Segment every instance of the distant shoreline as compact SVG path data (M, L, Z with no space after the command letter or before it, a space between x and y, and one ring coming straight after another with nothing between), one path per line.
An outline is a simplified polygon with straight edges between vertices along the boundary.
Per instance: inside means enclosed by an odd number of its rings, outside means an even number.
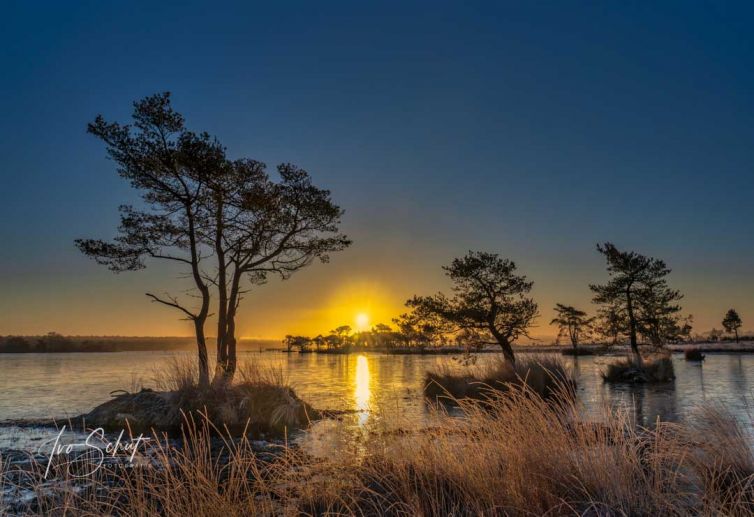
M39 336L8 336L0 337L0 354L5 353L97 353L163 351L196 351L196 337L148 337L98 336L65 336L55 333ZM280 348L282 341L273 339L240 339L238 345L239 352L256 351L272 348ZM214 338L207 338L207 344L210 349L214 348L215 344Z
M53 353L105 353L128 352L195 352L195 337L132 337L110 336L64 336L54 333L42 336L8 336L0 337L0 354ZM238 351L242 353L272 352L296 354L308 354L343 355L353 353L378 353L390 355L456 355L468 352L463 347L445 346L418 348L365 348L359 347L341 350L333 349L319 350L311 349L304 352L286 350L281 344L281 340L271 339L241 339L238 344ZM689 349L695 349L705 353L754 353L754 340L747 339L738 343L730 341L682 343L666 345L667 350L676 353L682 353ZM513 344L514 351L522 353L561 353L565 355L573 355L571 345L541 344ZM580 355L611 355L628 353L628 345L579 344ZM490 346L483 349L471 349L470 353L500 353L499 347ZM208 346L211 351L214 347L214 338L208 338ZM645 346L649 351L653 347Z

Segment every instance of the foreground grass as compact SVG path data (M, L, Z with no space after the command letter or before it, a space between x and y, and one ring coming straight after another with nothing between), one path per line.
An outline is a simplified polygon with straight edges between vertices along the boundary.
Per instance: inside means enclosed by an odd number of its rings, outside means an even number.
M27 511L40 514L97 515L239 516L244 515L356 515L433 516L456 515L721 515L742 516L754 513L754 443L724 408L703 407L684 424L659 423L653 430L635 428L624 413L611 413L596 421L588 419L580 406L561 397L558 402L546 401L525 387L520 390L491 393L483 405L470 399L457 400L462 418L440 414L434 427L415 434L371 434L362 446L315 458L294 447L282 447L274 460L258 457L248 441L226 439L220 452L210 444L216 431L206 420L189 425L184 447L157 446L141 466L129 469L102 469L78 482L79 490L71 490L71 477L61 468L54 470L55 485L37 489L38 501ZM2 479L12 479L7 469Z

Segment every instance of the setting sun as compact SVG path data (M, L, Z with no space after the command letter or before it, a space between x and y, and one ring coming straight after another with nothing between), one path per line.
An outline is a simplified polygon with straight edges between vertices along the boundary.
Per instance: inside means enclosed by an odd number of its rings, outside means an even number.
M369 329L370 318L369 318L368 314L364 313L357 313L355 320L356 326L356 330L360 331L364 331Z

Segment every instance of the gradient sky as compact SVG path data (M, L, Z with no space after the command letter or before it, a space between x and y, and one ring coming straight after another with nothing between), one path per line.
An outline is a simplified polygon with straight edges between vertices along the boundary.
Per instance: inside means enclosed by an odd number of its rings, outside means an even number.
M344 228L355 244L326 265L315 265L286 282L273 281L250 294L241 309L240 334L253 338L323 332L366 311L374 324L398 314L406 297L447 287L440 266L471 249L494 251L514 260L535 283L534 294L543 311L534 334L547 335L555 301L592 309L588 284L607 277L594 243L606 240L663 259L673 268L671 283L685 293L684 310L694 315L698 332L717 326L728 307L737 307L747 330L754 328L754 4L709 2L405 2L213 2L3 2L0 32L0 334L33 334L55 330L66 334L191 335L191 327L170 310L149 303L142 293L179 288L174 272L161 265L145 271L115 275L79 254L72 244L76 237L112 237L117 221L117 206L136 197L117 175L100 142L85 133L85 125L98 113L125 122L134 99L167 89L191 128L210 132L222 140L232 157L252 157L273 165L286 160L308 169L345 209Z

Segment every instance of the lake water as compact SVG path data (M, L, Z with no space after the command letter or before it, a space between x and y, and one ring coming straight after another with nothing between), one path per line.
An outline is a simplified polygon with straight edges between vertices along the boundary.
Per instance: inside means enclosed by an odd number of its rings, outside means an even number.
M341 355L265 353L241 353L240 361L252 360L262 364L281 368L298 394L317 408L355 410L354 424L364 424L387 414L411 424L423 423L428 409L421 396L424 372L439 363L452 360L446 356L361 354ZM26 354L0 354L0 420L60 418L80 414L109 399L109 391L124 389L131 391L152 385L153 371L182 353L172 352L126 352L118 353ZM657 418L674 421L682 419L699 404L707 401L724 402L741 420L749 421L748 406L754 374L754 354L709 354L703 364L686 362L681 355L674 355L676 382L662 385L630 387L604 384L599 376L607 357L564 358L577 379L579 399L590 409L620 406L627 407L641 425L651 425ZM496 354L480 354L479 362L494 360Z

